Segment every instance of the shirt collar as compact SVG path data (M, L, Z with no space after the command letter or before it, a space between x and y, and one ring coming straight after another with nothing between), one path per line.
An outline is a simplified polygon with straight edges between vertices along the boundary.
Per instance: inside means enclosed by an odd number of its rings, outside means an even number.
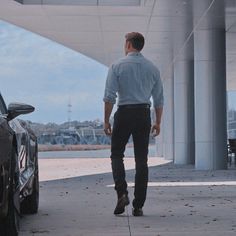
M139 52L130 52L126 55L129 56L141 56L143 55Z

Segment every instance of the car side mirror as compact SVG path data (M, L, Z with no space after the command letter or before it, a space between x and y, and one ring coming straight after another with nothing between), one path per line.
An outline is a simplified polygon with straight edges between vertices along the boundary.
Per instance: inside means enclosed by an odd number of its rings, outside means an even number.
M27 114L32 112L36 109L32 106L27 104L19 103L10 103L8 107L8 113L7 117L9 121L13 119L22 114Z

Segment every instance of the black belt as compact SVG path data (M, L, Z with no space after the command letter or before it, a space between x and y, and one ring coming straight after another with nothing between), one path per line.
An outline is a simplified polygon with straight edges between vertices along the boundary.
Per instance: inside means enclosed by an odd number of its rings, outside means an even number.
M120 108L123 109L127 109L142 108L147 108L145 109L149 108L148 109L150 108L150 104L128 104L126 105L119 105L119 110Z

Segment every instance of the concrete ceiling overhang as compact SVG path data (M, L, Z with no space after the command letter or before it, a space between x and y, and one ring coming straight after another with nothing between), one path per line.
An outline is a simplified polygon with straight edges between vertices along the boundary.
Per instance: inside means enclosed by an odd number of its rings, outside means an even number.
M41 5L62 5L66 6L70 5L77 6L139 6L141 1L141 0L98 0L56 0L14 0L18 2L27 5L25 4L34 5L32 4Z
M59 43L92 58L101 63L108 66L114 61L123 55L124 36L127 32L138 31L144 34L146 39L146 44L143 53L155 63L160 68L163 78L167 76L169 68L173 65L174 60L180 56L184 52L189 59L193 59L192 41L193 33L198 27L210 27L226 29L227 75L228 89L236 89L236 0L126 0L87 0L19 0L19 2L11 0L0 0L0 19L21 27ZM209 26L209 19L211 19L211 25Z

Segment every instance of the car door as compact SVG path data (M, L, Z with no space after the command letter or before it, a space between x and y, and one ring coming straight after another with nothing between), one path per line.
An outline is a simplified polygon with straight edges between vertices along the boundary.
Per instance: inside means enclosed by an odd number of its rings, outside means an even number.
M2 163L6 161L6 160L10 160L12 148L13 132L13 131L10 127L7 120L7 111L6 106L2 97L0 93L0 163Z
M13 132L10 127L9 125L6 117L7 111L5 104L0 93L0 217L6 217L8 210L7 205L8 207L8 187L7 187L9 184L8 180L9 180L10 171L9 166L10 168L12 146Z
M9 124L10 126L15 133L16 137L17 144L18 162L18 166L20 173L23 173L25 171L26 167L26 163L28 151L27 146L28 148L28 140L27 133L20 123L17 119L14 119L9 122Z

